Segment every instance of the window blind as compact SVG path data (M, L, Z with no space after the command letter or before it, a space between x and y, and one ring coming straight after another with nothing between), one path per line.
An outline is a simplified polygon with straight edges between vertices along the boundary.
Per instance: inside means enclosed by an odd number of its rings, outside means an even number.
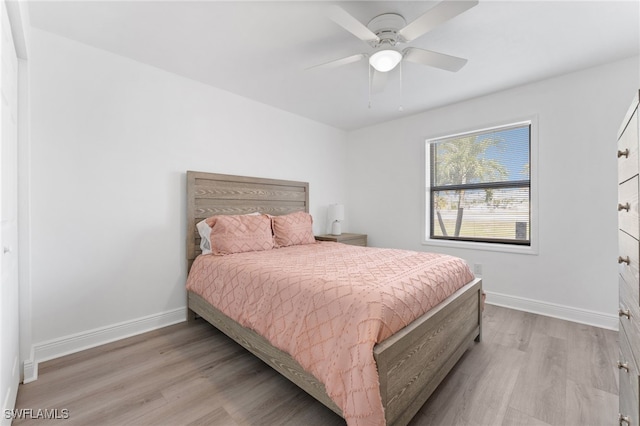
M430 187L431 213L430 238L442 239L530 245L530 142L531 124L527 122L428 141L430 145Z

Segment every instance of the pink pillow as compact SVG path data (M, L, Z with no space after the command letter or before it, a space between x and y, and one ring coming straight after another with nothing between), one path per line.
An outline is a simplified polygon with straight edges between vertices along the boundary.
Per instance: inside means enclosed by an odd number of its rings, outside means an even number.
M315 243L315 240L312 229L312 216L305 212L296 212L285 215L279 216L271 216L273 230L276 247L284 247L294 245L308 244Z
M213 254L218 255L223 255L243 252L268 250L274 248L274 242L271 227L271 221L267 215L219 215L205 219L211 228L211 249Z

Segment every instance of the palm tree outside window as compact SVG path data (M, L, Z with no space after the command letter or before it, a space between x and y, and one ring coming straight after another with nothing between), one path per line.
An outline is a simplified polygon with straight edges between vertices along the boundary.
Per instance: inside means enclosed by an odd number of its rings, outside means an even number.
M430 239L471 241L531 246L530 146L531 134L531 122L523 122L480 131L434 139L427 141L429 151Z

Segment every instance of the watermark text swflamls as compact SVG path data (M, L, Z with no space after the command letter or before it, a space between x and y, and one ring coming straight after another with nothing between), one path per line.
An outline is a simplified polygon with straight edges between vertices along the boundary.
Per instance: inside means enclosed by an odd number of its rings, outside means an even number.
M24 419L57 420L69 419L69 409L37 409L24 408L20 409L4 409L4 418L8 420Z

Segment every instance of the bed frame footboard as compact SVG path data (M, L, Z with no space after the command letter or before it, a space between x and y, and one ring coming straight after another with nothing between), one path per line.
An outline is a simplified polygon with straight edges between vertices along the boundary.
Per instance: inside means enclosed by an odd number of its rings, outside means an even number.
M374 347L374 355L378 368L381 392L387 425L406 425L414 416L470 346L481 339L482 301L481 279L476 279L459 290L439 305L400 331Z

